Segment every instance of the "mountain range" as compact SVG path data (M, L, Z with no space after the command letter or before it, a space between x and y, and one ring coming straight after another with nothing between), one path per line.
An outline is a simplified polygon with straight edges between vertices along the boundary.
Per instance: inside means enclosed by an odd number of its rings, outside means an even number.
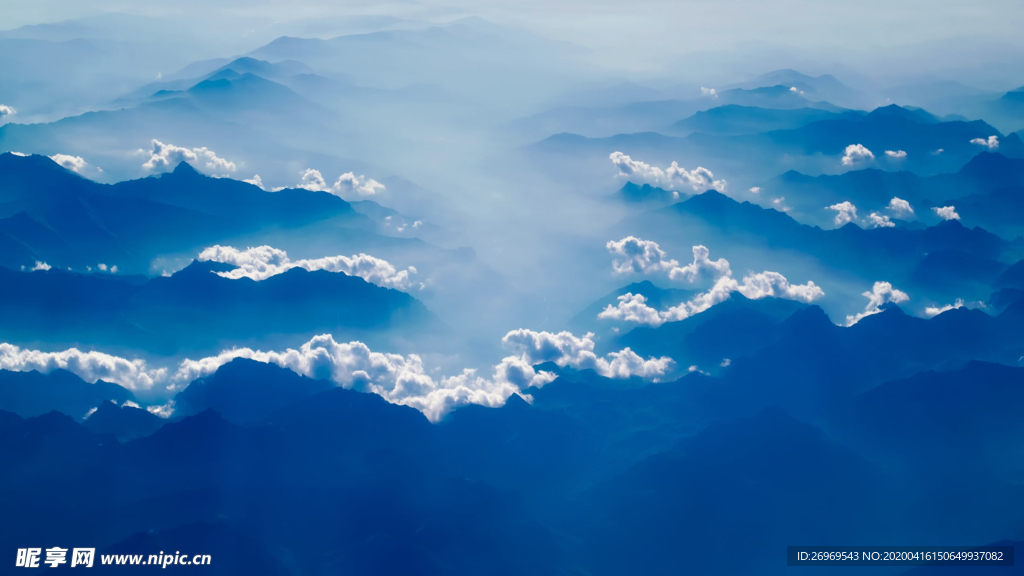
M55 345L142 351L163 355L192 354L213 354L231 346L287 347L321 333L330 333L340 340L360 339L374 346L405 348L398 340L417 340L412 335L422 330L430 332L435 342L442 340L448 329L419 300L404 292L371 284L363 279L340 272L316 271L294 268L257 282L249 278L230 279L217 275L235 267L207 262L195 262L170 276L150 278L103 274L85 274L56 270L25 272L0 269L2 299L0 340L26 344L45 341Z

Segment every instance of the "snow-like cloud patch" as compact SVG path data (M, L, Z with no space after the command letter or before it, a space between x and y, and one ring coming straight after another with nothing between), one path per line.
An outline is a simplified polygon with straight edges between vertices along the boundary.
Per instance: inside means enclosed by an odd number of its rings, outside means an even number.
M954 206L945 206L943 207L932 207L932 211L939 217L944 220L960 220L960 215L956 211Z
M834 223L836 227L840 227L846 224L854 221L857 217L857 210L854 204L848 201L844 201L827 207L824 209L837 211L837 213L834 219Z
M874 154L867 148L860 144L851 144L846 147L842 159L843 166L856 166L870 161L875 158Z
M638 179L669 190L679 188L690 188L695 191L701 191L711 188L721 192L725 190L726 180L715 180L712 172L706 168L698 167L689 171L679 166L674 160L669 168L663 169L632 158L624 153L617 151L610 154L609 158L618 170L618 176L633 179Z
M30 371L34 370L44 373L59 369L70 371L91 384L101 380L115 383L131 390L145 390L151 388L155 383L164 381L167 377L167 369L150 369L144 360L130 360L96 351L84 351L74 348L58 352L45 352L37 350L28 350L6 343L0 343L0 369L15 371Z
M900 150L892 151L894 150L886 150L885 153L886 156L897 160L901 159L905 159L907 156L907 152Z
M198 168L204 168L208 172L214 174L223 174L236 171L236 165L232 162L218 156L211 150L205 147L195 148L186 148L166 143L153 139L151 143L150 157L142 166L145 170L154 171L165 171L173 168L181 162L187 162Z
M364 254L349 256L340 255L313 259L303 259L292 261L286 251L268 246L250 247L244 250L229 246L216 245L205 249L197 256L200 261L211 261L230 264L238 267L232 270L218 273L222 277L233 279L246 278L259 281L284 272L293 268L302 268L308 271L325 270L331 272L340 272L353 276L358 276L371 283L381 286L406 290L418 287L422 290L423 284L412 280L410 276L417 273L416 268L411 266L403 270L398 270L388 261Z
M866 291L861 294L869 300L863 312L853 315L848 315L846 319L846 325L851 326L855 324L865 317L881 312L881 306L887 303L899 304L907 301L910 299L907 294L893 287L891 283L883 281L878 281L874 283L871 291Z
M717 90L713 88L702 87L700 88L702 96L716 98L718 97Z

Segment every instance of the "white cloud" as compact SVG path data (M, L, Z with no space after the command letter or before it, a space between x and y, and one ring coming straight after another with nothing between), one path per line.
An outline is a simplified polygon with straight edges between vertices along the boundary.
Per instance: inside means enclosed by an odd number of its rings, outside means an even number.
M332 186L328 186L320 171L310 168L302 171L300 182L294 187L314 191L328 192L340 196L344 193L354 193L364 196L370 196L386 189L384 185L371 178L367 178L363 175L355 176L353 172L343 173ZM284 188L276 188L279 190Z
M59 352L45 352L37 350L28 350L6 343L0 343L0 369L16 371L30 371L35 370L45 373L58 369L68 370L89 382L94 382L100 379L118 384L132 390L149 389L157 382L163 381L167 375L166 369L149 370L144 360L129 360L103 353L91 351L86 352L73 348Z
M692 248L694 258L692 262L682 267L674 266L669 271L669 277L674 280L681 280L693 283L702 278L708 278L715 280L722 276L731 276L729 262L723 258L713 261L709 259L710 250L701 244Z
M981 138L977 138L970 140L970 143L973 144L987 147L989 150L993 150L998 149L999 145L999 141L997 135L991 135L987 139Z
M785 205L785 198L786 197L783 196L772 199L773 206L774 205L778 211L779 210L783 212L787 212L791 211L791 207Z
M335 183L332 189L335 193L352 192L365 196L371 196L386 189L384 185L371 178L367 178L362 175L356 177L352 171L341 175Z
M294 188L304 189L312 191L330 191L320 171L313 169L306 169L301 174L300 182Z
M826 207L825 210L835 210L837 213L833 221L838 228L846 224L854 221L857 217L857 209L849 200Z
M932 207L932 210L936 215L944 220L959 220L960 216L955 210L955 206L945 206L943 207Z
M598 314L598 319L608 319L658 327L666 321L657 310L647 305L647 298L640 294L627 293L618 297L618 302L617 306L607 305L603 311Z
M872 211L869 215L869 220L874 228L895 227L895 223L891 221L890 217L887 215L881 215Z
M262 189L265 189L262 179L257 173L250 179L246 179L242 181L244 182L256 186Z
M323 270L357 276L376 285L406 290L416 287L423 288L423 284L411 280L410 276L418 272L413 266L400 271L387 261L364 254L360 254L349 257L340 255L313 259L303 259L292 261L285 251L268 246L252 247L242 250L229 246L216 245L205 249L198 255L198 260L227 263L239 267L233 270L217 273L222 277L236 279L244 277L259 281L297 267L310 271Z
M678 262L667 258L665 253L656 242L639 239L633 236L629 236L618 241L610 241L605 245L609 252L615 256L612 265L615 272L619 274L640 273L646 274L659 272L671 269L678 266Z
M886 150L885 155L889 157L897 160L906 158L907 154L905 151L901 150L894 151L890 150Z
M717 98L718 96L716 89L712 88L701 87L701 94L704 96L709 96L713 98Z
M742 295L750 299L758 299L766 297L773 297L799 301L806 303L812 302L824 296L824 292L811 281L805 284L791 284L781 273L770 271L747 275L737 289Z
M933 317L947 311L954 309L959 309L965 305L964 299L959 298L955 300L954 304L950 304L940 307L929 306L925 308L925 315L928 317Z
M749 191L750 192L754 194L758 194L760 193L762 189L759 187L755 186L750 188Z
M69 170L79 173L86 168L88 163L81 157L62 154L56 154L49 157L56 163Z
M29 270L34 271L48 271L52 267L45 262L39 261L35 261L34 266Z
M618 303L614 306L609 304L598 314L598 318L658 326L666 322L679 321L702 312L719 303L729 299L732 293L737 292L750 299L774 297L796 300L809 303L823 296L824 292L812 282L797 285L791 284L781 273L770 271L747 274L740 283L733 278L729 262L723 258L712 262L709 257L709 250L703 246L694 246L694 262L684 267L673 266L668 267L670 278L694 281L702 277L714 279L714 284L711 288L687 301L663 311L659 311L647 305L647 299L641 295L629 293L618 297Z
M619 171L618 175L627 178L635 178L666 189L674 189L678 187L688 187L697 192L711 188L721 192L725 190L726 180L715 180L712 172L706 168L698 167L690 171L682 168L674 161L668 169L664 170L641 161L635 160L621 152L617 151L610 154L609 158Z
M145 170L156 171L162 171L170 169L176 166L181 162L187 162L198 168L204 168L209 172L215 174L222 174L236 171L235 163L219 157L211 150L205 147L188 149L171 144L166 144L154 138L151 143L153 149L149 152L150 157L142 166Z
M17 111L12 107L6 105L0 104L0 118L17 114Z
M939 148L930 153L933 155L939 155L943 153L945 149Z
M890 303L898 304L910 300L909 296L905 293L893 287L891 283L883 281L878 281L873 284L872 290L861 294L870 300L863 311L855 315L849 315L846 319L846 325L851 326L855 324L865 317L881 312L881 307L883 304Z
M842 164L845 166L853 166L868 162L875 158L874 154L867 148L860 144L851 144L846 147L842 159Z
M722 368L729 367L731 364L731 359L728 358L724 358L720 363L720 367L724 367Z
M898 197L893 197L887 206L887 209L893 212L898 217L909 215L913 215L914 211L909 202Z
M566 331L558 333L540 332L524 329L509 331L502 340L503 345L519 354L522 361L530 365L546 362L552 362L559 366L567 366L577 369L593 369L600 375L610 378L627 378L635 376L650 380L656 380L672 369L674 361L667 357L643 359L628 348L599 357L594 352L593 336L590 332L579 338Z

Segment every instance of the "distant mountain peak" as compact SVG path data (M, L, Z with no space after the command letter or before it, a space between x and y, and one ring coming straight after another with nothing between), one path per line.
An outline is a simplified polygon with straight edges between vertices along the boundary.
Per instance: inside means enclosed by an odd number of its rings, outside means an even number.
M171 173L175 176L202 176L199 172L186 161L181 161L174 169Z
M866 119L898 117L920 123L940 123L940 119L923 109L919 108L903 107L896 104L891 104L886 106L881 106L873 110L867 115Z

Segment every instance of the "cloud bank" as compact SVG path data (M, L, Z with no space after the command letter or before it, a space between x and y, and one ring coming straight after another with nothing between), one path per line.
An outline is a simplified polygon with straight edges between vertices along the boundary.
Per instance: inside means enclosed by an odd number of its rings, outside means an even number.
M223 277L233 279L245 278L260 281L294 268L302 268L308 271L325 270L331 272L340 272L353 276L358 276L369 282L380 286L405 290L416 288L424 288L423 284L412 280L410 276L417 273L416 268L411 266L401 271L387 261L363 253L349 257L340 255L313 259L303 259L292 261L286 251L268 246L250 247L243 251L231 246L216 245L205 249L198 256L199 261L211 261L235 265L236 269L217 273Z
M726 186L726 180L715 180L712 172L706 168L698 167L690 171L680 167L677 162L673 161L670 167L664 170L641 161L635 160L621 152L617 151L610 154L609 158L618 170L618 176L640 180L666 189L689 188L697 192L709 189L714 189L723 192Z
M635 376L655 381L670 371L675 363L668 357L643 359L627 348L599 358L593 351L594 343L591 333L579 338L566 331L556 334L520 329L509 332L502 340L503 345L517 354L503 358L494 368L490 378L478 376L475 370L467 369L458 375L436 379L426 372L421 358L416 354L403 355L374 352L361 342L336 342L330 334L315 336L297 349L270 351L236 348L196 360L184 359L173 371L166 368L149 368L144 360L130 360L98 352L84 352L75 348L59 352L28 350L9 344L0 344L0 369L20 371L37 370L44 373L59 369L67 370L92 383L102 379L132 390L146 390L164 385L170 393L179 391L198 378L211 375L225 364L239 357L277 365L312 378L328 380L342 387L380 395L389 402L414 407L435 423L455 408L469 404L500 406L513 394L519 394L531 387L541 387L557 378L554 373L533 369L534 364L548 361L578 369L591 369L608 378L626 378ZM151 412L166 418L173 412L173 401L161 406L150 407Z
M28 350L6 343L0 343L0 369L16 371L30 371L34 370L45 373L60 369L69 371L91 383L101 380L115 383L131 390L150 389L154 384L166 380L168 373L166 369L149 369L144 360L130 360L95 351L85 352L75 348L59 352L45 352L37 350Z
M813 282L802 284L791 284L781 273L770 271L748 274L740 282L733 278L729 263L724 257L712 262L709 250L704 246L693 246L694 261L684 266L679 266L675 260L667 260L664 253L656 243L629 237L618 242L608 242L610 251L622 243L629 245L642 245L657 256L656 265L652 265L651 260L636 257L624 267L624 261L617 259L612 262L618 272L620 265L624 271L666 271L671 279L693 282L706 277L715 282L708 291L695 296L690 300L663 311L659 311L647 305L647 298L639 294L628 293L618 297L618 302L615 306L607 305L597 318L657 326L669 322L686 319L730 298L732 293L737 292L750 299L777 297L809 303L824 296L824 292Z
M674 365L674 361L667 357L644 359L628 348L599 357L594 352L595 343L590 332L579 338L567 331L556 333L524 329L509 331L502 340L503 346L520 354L519 358L526 364L533 365L545 362L552 362L559 366L570 367L581 370L590 369L605 377L612 378L627 378L636 376L646 379L655 380L669 372Z

